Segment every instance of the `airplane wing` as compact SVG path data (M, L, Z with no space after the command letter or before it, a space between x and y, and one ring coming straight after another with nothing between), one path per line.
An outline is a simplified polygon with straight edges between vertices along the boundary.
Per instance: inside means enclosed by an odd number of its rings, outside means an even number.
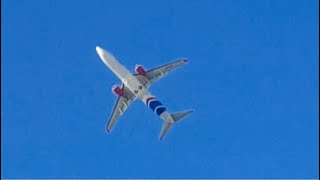
M146 72L146 76L138 75L140 74L135 74L141 83L147 87L148 87L155 82L164 77L170 72L175 69L186 63L188 61L185 59L182 59L175 61L165 65L151 69L147 71Z
M125 85L122 85L122 89L124 93L124 96L119 96L117 100L111 115L109 119L108 123L106 127L107 132L111 132L112 129L119 118L127 109L130 104L136 99L136 96L132 93L131 92Z

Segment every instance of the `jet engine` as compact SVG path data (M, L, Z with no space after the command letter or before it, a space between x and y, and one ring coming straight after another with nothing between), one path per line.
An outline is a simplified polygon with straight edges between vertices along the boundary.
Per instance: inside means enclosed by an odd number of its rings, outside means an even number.
M140 74L141 75L146 76L147 73L146 72L144 68L140 65L136 65L135 68L136 73Z
M115 95L119 96L123 96L124 94L123 89L122 91L122 87L121 89L118 85L113 85L112 90Z

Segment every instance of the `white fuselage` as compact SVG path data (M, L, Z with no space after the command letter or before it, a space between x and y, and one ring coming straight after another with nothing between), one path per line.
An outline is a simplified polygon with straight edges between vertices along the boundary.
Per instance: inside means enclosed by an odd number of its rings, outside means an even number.
M149 102L148 104L149 99L153 99L149 101L155 100L162 105L159 101L154 98L154 97L143 84L140 83L140 82L132 73L116 60L112 54L99 47L96 48L96 49L100 57L106 65L123 83L133 94L145 104L151 108ZM166 111L165 111L160 115L158 114L163 120L173 122L173 120L170 114ZM161 107L159 108L163 107L165 106L159 106Z

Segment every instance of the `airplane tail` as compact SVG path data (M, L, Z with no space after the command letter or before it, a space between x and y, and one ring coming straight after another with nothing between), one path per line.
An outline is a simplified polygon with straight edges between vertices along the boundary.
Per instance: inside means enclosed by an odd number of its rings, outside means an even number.
M176 122L180 120L193 112L195 110L186 110L184 111L172 114L171 115L175 123Z
M185 111L184 111L176 113L171 114L172 120L173 118L174 123L168 121L164 121L162 127L160 134L160 139L161 141L164 136L172 126L174 124L180 120L181 120L185 117L193 112L195 110L187 110Z

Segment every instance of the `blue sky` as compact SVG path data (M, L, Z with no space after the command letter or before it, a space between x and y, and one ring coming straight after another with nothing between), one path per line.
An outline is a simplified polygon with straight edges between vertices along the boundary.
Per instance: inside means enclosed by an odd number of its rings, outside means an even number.
M318 0L241 0L199 0L154 1L98 0L93 1L71 0L64 1L46 0L2 0L1 5L1 86L1 170L2 178L318 178L319 125L318 96L319 35ZM135 102L119 120L111 134L105 133L105 126L116 99L110 88L120 82L102 62L95 51L97 45L111 51L124 66L133 71L135 64L141 64L147 69L170 62L180 57L189 57L189 63L155 84L149 89L173 112L191 108L196 110L193 114L173 127L162 142L158 138L162 121L140 102Z

